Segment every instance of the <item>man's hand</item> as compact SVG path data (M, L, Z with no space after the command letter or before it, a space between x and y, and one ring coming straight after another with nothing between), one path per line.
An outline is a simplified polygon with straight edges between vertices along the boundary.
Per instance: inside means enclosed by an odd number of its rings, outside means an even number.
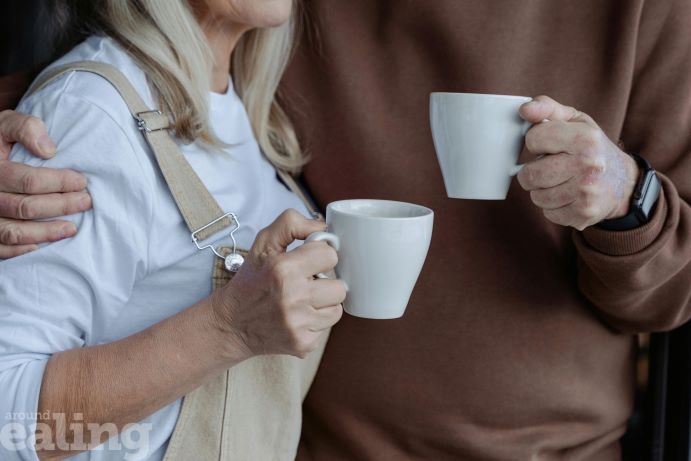
M32 167L7 160L13 143L17 142L23 145L31 152L41 158L50 158L56 153L56 147L49 137L43 123L38 118L3 110L0 114L0 259L7 259L36 249L38 243L58 240L72 236L77 232L73 223L65 221L35 222L29 220L67 215L91 208L91 198L84 190L86 186L86 178L75 171Z
M523 166L517 177L521 186L530 193L533 203L542 209L545 216L552 222L582 230L605 219L617 218L627 214L631 198L639 173L636 161L618 148L589 116L571 107L562 105L547 96L538 96L534 100L523 105L520 110L521 117L535 125L526 134L525 142L527 150L536 157Z

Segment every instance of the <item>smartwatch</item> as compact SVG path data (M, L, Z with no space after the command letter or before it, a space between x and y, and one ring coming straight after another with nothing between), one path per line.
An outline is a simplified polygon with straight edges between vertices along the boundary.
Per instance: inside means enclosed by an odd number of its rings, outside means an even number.
M634 229L643 225L649 221L657 203L661 189L661 183L655 171L647 161L642 157L636 154L629 154L634 158L638 165L640 172L638 181L634 190L628 214L618 218L604 220L597 224L599 228L612 231L622 231Z

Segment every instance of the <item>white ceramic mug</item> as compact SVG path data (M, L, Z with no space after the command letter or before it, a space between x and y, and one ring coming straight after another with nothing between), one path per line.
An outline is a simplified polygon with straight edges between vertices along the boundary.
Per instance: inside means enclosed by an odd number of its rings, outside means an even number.
M520 118L518 110L521 105L530 101L531 97L487 94L435 92L430 94L430 120L433 139L447 194L451 198L502 200L506 198L512 177L521 169L517 162L524 142L524 136L531 124Z
M413 289L424 263L431 240L434 213L431 209L418 205L403 202L368 199L355 199L332 202L328 205L326 211L327 232L315 232L304 241L324 240L338 251L339 261L335 269L336 275L346 284L347 294L344 304L344 311L355 316L376 319L388 319L402 317Z

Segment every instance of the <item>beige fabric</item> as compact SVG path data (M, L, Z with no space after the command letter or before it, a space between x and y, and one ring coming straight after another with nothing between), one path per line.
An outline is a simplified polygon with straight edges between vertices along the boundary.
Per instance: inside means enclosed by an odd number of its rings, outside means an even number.
M301 428L301 405L318 367L326 342L326 336L319 347L304 360L286 356L264 356L251 359L236 366L186 396L174 433L170 441L164 461L208 460L231 461L290 460L294 459ZM221 259L217 259L213 277L214 289L220 288L232 278L233 274L225 270ZM221 254L230 253L230 248L221 248Z
M278 355L259 356L238 364L185 396L175 430L170 440L164 461L214 460L223 461L293 460L295 456L301 428L301 405L315 374L326 343L326 334L320 346L305 359ZM168 133L168 117L147 107L126 78L116 69L108 64L93 62L78 62L54 69L40 76L28 92L37 91L62 74L74 71L92 72L105 78L119 91L149 144L181 213L191 233L224 214L224 213L182 155ZM313 204L292 176L282 171L277 172L287 187L300 197L313 215L320 216ZM213 277L214 290L231 280L233 274L226 271L221 258L215 258ZM203 239L229 225L228 218L198 234ZM223 255L230 253L229 248L222 248Z

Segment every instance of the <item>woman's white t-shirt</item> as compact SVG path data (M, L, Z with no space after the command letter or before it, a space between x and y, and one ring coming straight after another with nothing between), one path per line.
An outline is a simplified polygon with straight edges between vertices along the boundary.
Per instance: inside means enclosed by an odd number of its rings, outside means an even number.
M211 292L211 273L215 256L208 250L197 250L151 153L123 100L106 80L87 72L70 73L22 102L17 110L43 118L58 147L57 156L45 162L16 145L10 159L33 165L75 169L86 175L94 209L65 218L79 226L76 237L41 246L40 250L0 263L0 449L3 460L37 460L35 453L30 449L44 368L52 353L111 342L136 333L191 306ZM231 84L227 94L210 94L210 123L217 136L231 147L219 151L207 149L198 144L180 145L181 151L224 211L236 213L242 227L235 234L239 248L249 249L258 231L273 221L284 209L295 208L308 215L301 202L277 180L274 169L261 154L244 108ZM162 459L180 409L179 399L139 423L137 433L122 434L93 451L77 455L76 460ZM150 107L157 108L143 71L112 39L92 36L55 64L81 60L94 60L113 64L130 80Z

